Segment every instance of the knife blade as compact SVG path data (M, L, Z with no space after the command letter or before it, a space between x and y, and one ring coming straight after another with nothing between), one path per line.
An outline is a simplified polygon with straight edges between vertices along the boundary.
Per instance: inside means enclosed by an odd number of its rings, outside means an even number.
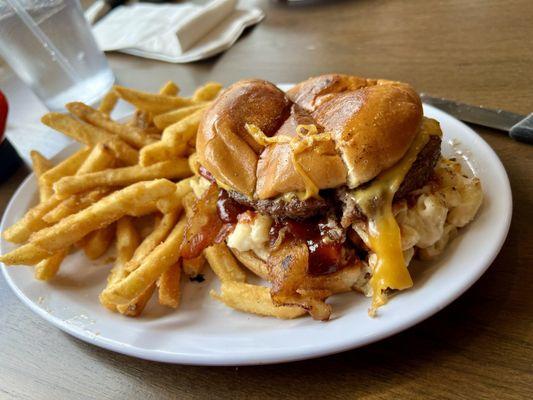
M454 116L462 121L479 125L507 132L514 139L529 143L533 143L533 112L527 116L499 109L491 109L480 106L475 106L447 99L435 97L422 93L421 98L423 102L436 107Z

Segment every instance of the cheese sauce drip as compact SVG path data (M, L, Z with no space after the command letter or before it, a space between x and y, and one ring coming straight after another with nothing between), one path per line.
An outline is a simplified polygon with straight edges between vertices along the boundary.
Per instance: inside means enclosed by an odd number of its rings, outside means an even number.
M296 171L300 176L304 182L305 192L296 192L297 197L302 201L312 197L320 199L318 187L297 159L296 156L310 148L313 149L315 142L332 141L331 134L327 132L319 133L315 125L298 125L296 129L296 136L292 138L284 135L280 135L271 137L266 136L258 127L252 124L247 124L244 126L257 143L263 146L267 146L273 144L289 144L291 151L291 160Z
M392 211L392 204L394 196L418 155L429 139L430 135L442 135L437 121L424 118L421 129L404 157L394 166L378 175L368 187L353 191L352 195L359 207L368 218L370 242L372 251L376 253L377 259L370 282L373 292L372 305L369 311L369 315L375 315L376 309L387 302L386 292L387 288L401 290L411 287L413 283L403 256L401 241L400 230Z

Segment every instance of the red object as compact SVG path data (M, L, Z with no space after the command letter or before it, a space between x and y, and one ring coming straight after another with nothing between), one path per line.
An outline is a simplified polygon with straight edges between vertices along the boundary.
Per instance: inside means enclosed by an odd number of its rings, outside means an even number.
M3 93L0 90L0 143L3 139L6 125L7 121L8 109L8 105L7 100Z

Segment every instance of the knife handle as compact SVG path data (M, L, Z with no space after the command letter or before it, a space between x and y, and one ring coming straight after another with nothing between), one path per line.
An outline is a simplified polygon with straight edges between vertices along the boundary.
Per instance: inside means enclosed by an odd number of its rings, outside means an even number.
M509 132L510 137L516 140L531 144L533 144L533 112L513 126L511 128Z

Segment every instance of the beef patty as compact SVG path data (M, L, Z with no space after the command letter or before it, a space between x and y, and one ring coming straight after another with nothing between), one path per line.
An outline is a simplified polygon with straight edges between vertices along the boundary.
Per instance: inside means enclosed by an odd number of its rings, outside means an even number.
M325 213L330 208L331 204L323 198L310 198L303 201L294 196L288 201L281 198L260 200L253 200L238 192L234 191L228 191L230 197L239 203L245 206L250 207L262 214L268 215L277 218L288 218L302 220L312 216Z
M253 200L236 191L228 191L229 196L242 205L252 208L261 213L277 218L288 218L301 220L323 213L335 206L334 202L328 194L319 199L311 198L301 201L294 195L289 201L281 198L260 200ZM434 168L440 156L441 137L436 136L430 136L429 141L420 152L394 197L394 201L403 199L411 192L425 185L431 176ZM349 194L347 187L343 186L335 191L337 199L342 202L342 226L347 227L355 220L365 218Z

